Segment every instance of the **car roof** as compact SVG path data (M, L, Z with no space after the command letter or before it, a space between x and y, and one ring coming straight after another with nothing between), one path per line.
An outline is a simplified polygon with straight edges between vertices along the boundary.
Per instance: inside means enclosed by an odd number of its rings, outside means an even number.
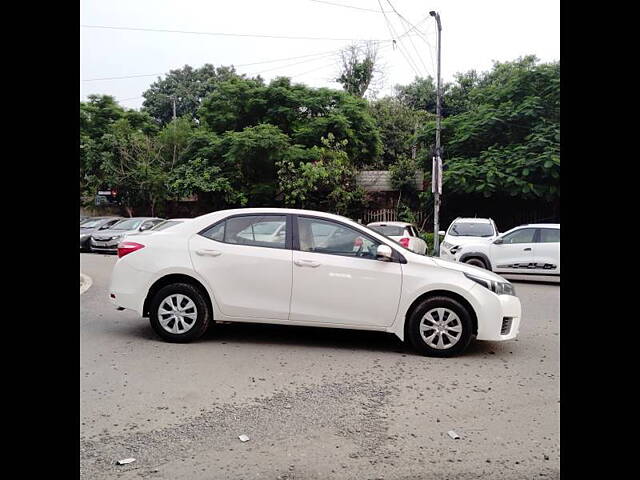
M517 227L518 228L523 227L527 227L532 228L530 227L539 228L555 228L559 229L561 224L557 223L536 223L534 224L524 224Z
M367 226L382 226L386 225L393 226L397 226L401 227L412 226L413 224L407 222L403 222L391 221L389 222L375 222L367 224Z
M473 217L475 218L457 218L451 223L491 223L493 219L487 218L477 218Z

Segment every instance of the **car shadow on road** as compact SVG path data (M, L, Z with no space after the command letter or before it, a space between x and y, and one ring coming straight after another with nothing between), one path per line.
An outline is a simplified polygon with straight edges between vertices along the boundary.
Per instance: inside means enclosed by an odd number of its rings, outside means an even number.
M250 345L289 346L317 348L329 348L369 352L381 352L396 353L420 356L411 346L390 333L359 330L247 323L234 323L230 324L214 324L197 343L224 344L230 343ZM460 357L509 356L515 347L513 342L485 342L473 341L468 348ZM164 342L152 330L147 324L134 327L128 332L146 340Z

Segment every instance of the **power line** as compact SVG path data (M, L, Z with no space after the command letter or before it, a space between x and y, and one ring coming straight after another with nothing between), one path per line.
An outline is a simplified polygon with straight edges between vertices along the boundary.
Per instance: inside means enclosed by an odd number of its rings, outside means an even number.
M240 64L236 65L230 64L235 67L240 67L256 65L260 64L273 63L284 61L293 60L301 58L306 58L319 56L323 56L327 54L335 53L338 50L329 50L331 51L320 52L318 53L292 57L269 60L244 64ZM167 72L163 72L161 73L131 75L115 77L108 77L87 79L81 80L85 82L108 80L114 80L134 78L154 76L162 75L166 75Z
M400 18L401 22L410 27L415 27L412 23L407 20L397 11L393 5L390 0L386 0L389 5L392 9L395 14ZM416 55L424 68L425 72L428 72L428 68L422 59L422 57L415 46L411 37L412 36L408 36L410 44L416 53Z
M384 12L381 1L378 0L379 5L382 12L390 34L392 38L394 43L396 43L400 52L417 76L421 76L413 61L409 55L404 52L403 48L405 48L397 34L394 29L392 24Z
M360 7L344 4L330 2L322 0L309 0L317 3L321 3L340 7L347 8L356 9L358 10L371 12L381 14L379 13L384 13L378 10ZM393 12L389 11L385 13L391 13Z
M299 40L315 40L356 42L361 41L387 41L389 40L343 38L319 37L293 36L282 36L266 34L245 34L235 33L213 32L188 31L180 30L157 29L130 27L111 26L89 25L85 25L81 24L80 27L86 28L105 29L132 31L137 31L163 33L173 33L218 36L245 37L280 39Z

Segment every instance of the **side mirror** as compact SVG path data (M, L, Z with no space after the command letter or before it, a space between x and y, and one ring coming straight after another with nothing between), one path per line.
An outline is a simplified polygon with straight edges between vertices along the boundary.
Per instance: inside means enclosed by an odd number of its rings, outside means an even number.
M446 234L446 232L441 230L440 232L439 230L438 234L441 236L445 236Z
M387 245L379 245L377 249L376 255L376 259L381 261L385 261L387 262L392 261L392 248Z
M500 245L498 244L503 244L504 242L502 238L497 238L492 242L495 244Z
M145 231L151 228L151 225L144 225L139 228L139 230L140 232Z

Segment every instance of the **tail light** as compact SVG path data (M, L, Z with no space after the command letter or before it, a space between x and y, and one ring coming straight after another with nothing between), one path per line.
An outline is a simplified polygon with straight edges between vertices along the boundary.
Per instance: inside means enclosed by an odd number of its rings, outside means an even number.
M408 248L410 240L409 238L404 237L399 240L399 242L404 248Z
M128 254L136 251L140 249L144 248L144 245L135 242L125 241L127 242L122 242L118 244L117 251L118 257L121 258Z

